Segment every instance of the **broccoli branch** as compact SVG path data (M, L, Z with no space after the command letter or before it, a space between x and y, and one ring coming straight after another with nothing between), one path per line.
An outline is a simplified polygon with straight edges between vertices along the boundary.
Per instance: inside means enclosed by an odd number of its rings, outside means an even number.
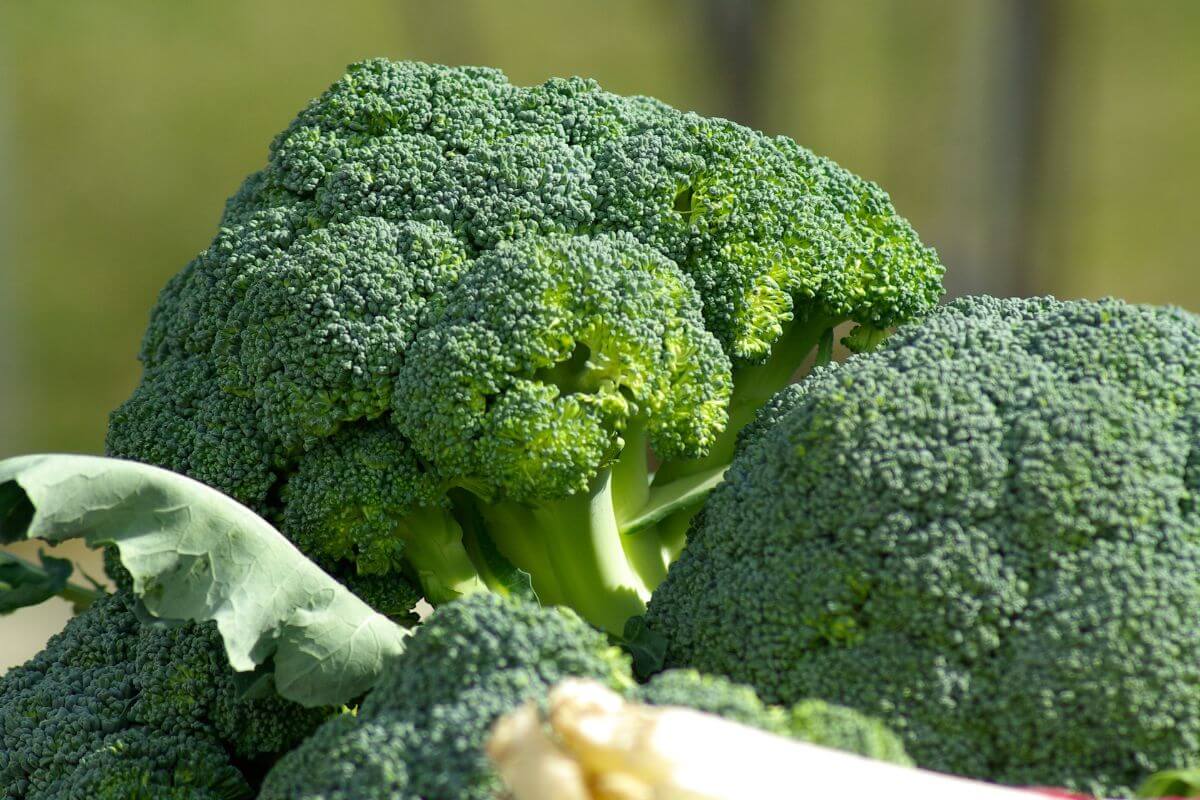
M760 364L743 364L735 367L733 374L733 390L729 406L728 422L723 433L703 457L665 462L654 476L651 491L664 496L687 496L689 491L706 486L709 491L719 482L732 459L740 432L753 420L758 410L775 394L790 383L806 358L841 320L822 313L813 313L802 320L792 319L776 342L768 359ZM689 503L657 517L657 538L668 555L668 562L673 561L683 549L688 527L698 503Z
M428 601L435 604L488 589L475 562L471 558L464 543L463 530L453 516L443 508L419 508L409 515L397 526L396 534L405 544L404 552L409 565L415 573Z
M654 477L654 485L661 487L681 478L728 465L732 459L740 431L753 420L758 409L780 390L789 384L807 357L819 344L824 335L842 321L822 313L814 313L803 319L794 319L785 326L782 334L773 347L769 358L761 364L742 364L735 367L733 374L733 390L729 405L728 420L725 430L704 456L699 458L675 460L663 464Z
M12 554L0 552L0 614L10 613L20 608L38 604L56 595L72 604L75 613L79 613L107 594L103 586L84 574L94 588L89 588L70 581L74 567L70 561L46 555L44 551L39 551L40 566Z
M587 492L580 492L559 500L524 506L507 501L481 506L488 530L503 555L519 568L530 572L538 595L549 602L564 603L573 607L586 619L610 632L619 633L628 618L643 613L651 591L627 555L614 508L613 471L606 468L595 480Z

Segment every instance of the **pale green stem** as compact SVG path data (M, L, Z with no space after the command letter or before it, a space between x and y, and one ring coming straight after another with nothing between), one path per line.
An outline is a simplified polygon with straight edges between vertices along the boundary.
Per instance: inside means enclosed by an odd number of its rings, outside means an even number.
M405 557L416 573L427 600L434 605L477 592L487 591L487 587L465 547L461 528L448 511L440 508L421 508L409 515L397 528L397 536L405 542Z

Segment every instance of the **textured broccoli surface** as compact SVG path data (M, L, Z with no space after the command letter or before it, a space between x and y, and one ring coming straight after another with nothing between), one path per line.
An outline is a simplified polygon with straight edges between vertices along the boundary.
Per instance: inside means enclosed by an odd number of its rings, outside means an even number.
M267 165L230 198L214 242L163 289L143 343L143 383L111 417L107 453L180 471L222 490L279 524L310 556L389 610L421 593L434 603L502 585L492 554L529 573L538 593L613 631L640 610L675 554L691 512L731 459L737 432L840 322L858 323L857 343L928 310L939 298L942 267L878 188L783 138L672 109L651 99L613 96L583 78L515 88L498 71L373 60L354 65L273 141Z
M590 677L641 702L657 705L680 705L715 714L771 732L898 763L908 763L896 737L876 722L848 709L804 702L789 710L765 706L750 688L687 670L667 671L641 686L635 685L627 656L569 609L545 607L519 599L481 593L442 605L417 630L408 648L356 711L330 719L294 751L284 756L268 775L258 800L407 800L489 800L498 797L501 785L483 750L493 721L531 700L542 701L552 686L567 677Z
M815 700L803 701L789 708L766 705L750 687L737 684L721 676L704 675L689 669L673 669L658 674L636 691L635 699L651 705L688 707L780 735L822 746L854 753L869 758L904 765L912 764L899 737L879 721L852 709Z
M160 798L231 800L253 796L252 785L262 764L295 744L319 725L327 712L305 709L272 696L259 699L241 697L214 626L189 624L175 627L147 626L138 621L129 595L120 594L97 601L89 610L71 620L37 657L0 677L0 797L4 800L156 800Z
M345 714L326 723L296 750L282 758L268 775L259 800L404 800L408 798L468 800L497 797L500 785L482 748L493 720L529 700L543 697L550 686L567 677L590 677L622 691L633 684L627 658L573 612L482 593L440 606L417 630L405 652L364 701L356 715Z
M758 424L749 428L729 476L698 515L688 547L651 600L647 624L669 640L667 661L747 682L769 703L819 698L877 716L901 735L909 753L924 767L1016 784L1065 786L1104 796L1126 796L1147 774L1200 758L1200 331L1200 319L1175 309L1134 306L1118 301L1003 300L974 298L957 301L894 335L878 351L818 370L772 403Z
M805 700L788 709L788 735L796 739L831 748L854 753L877 760L908 766L914 763L905 750L902 739L881 721L846 706L832 704L819 700Z

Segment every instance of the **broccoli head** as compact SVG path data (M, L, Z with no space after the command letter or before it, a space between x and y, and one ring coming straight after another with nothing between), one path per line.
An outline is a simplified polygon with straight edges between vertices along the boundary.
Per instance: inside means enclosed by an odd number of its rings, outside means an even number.
M489 799L497 796L500 785L482 749L489 729L496 717L545 694L551 685L567 677L591 677L616 690L632 686L630 667L624 655L574 613L484 592L440 606L417 630L404 653L386 672L355 714L344 714L329 721L293 752L282 758L268 775L259 800L400 800L422 798Z
M316 728L328 712L306 709L273 696L258 698L243 696L228 665L215 625L159 626L139 623L130 595L119 594L99 600L69 623L38 656L0 677L0 796L7 800L48 800L194 798L201 800L236 800L253 796L252 784L264 763L291 747Z
M572 605L591 621L614 631L643 606L679 548L689 516L728 464L739 430L840 322L857 323L856 343L927 311L939 298L942 267L879 189L787 140L670 108L653 100L615 96L580 78L515 88L498 71L373 60L354 65L273 141L267 163L229 200L215 240L163 288L142 346L143 381L110 419L107 453L164 466L208 483L266 516L323 565L390 609L419 591L435 603L502 584L495 571L524 570L546 601Z
M1126 795L1149 773L1200 758L1200 329L1200 320L1180 310L1130 305L1119 301L1004 300L972 298L951 303L918 325L905 326L875 352L822 368L779 396L747 431L726 482L712 494L695 521L688 547L651 599L647 624L668 640L667 662L721 674L752 686L770 703L819 698L879 717L899 734L918 765L1013 784L1063 786L1104 796Z
M543 701L552 686L569 677L592 678L639 701L657 705L681 705L716 714L778 734L904 763L903 750L883 726L848 709L802 704L791 710L765 706L750 688L684 670L664 672L642 687L634 683L628 657L572 611L480 592L440 606L418 627L407 648L357 709L329 720L310 738L278 762L267 777L258 800L390 800L422 799L487 800L500 796L501 783L483 749L489 732L497 718L527 703Z

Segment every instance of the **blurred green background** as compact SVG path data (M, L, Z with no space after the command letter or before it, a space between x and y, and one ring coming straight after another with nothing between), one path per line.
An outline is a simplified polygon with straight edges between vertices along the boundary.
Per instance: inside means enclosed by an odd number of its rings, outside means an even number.
M1176 0L546 0L418 2L414 0L171 0L0 0L0 458L28 451L101 451L107 413L130 393L140 374L135 355L150 306L163 283L209 242L225 198L264 160L270 138L352 61L373 55L500 67L517 83L535 83L555 75L590 75L611 91L654 95L678 107L731 118L796 140L881 184L948 265L950 291L1097 297L1109 294L1200 309L1200 268L1192 241L1200 215L1200 1ZM66 616L64 605L49 605L0 620L0 670L27 657Z

